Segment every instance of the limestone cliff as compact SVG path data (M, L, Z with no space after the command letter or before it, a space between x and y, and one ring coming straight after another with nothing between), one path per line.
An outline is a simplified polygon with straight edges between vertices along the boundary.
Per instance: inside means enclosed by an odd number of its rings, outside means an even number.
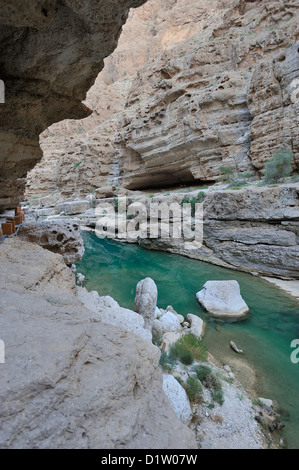
M204 203L203 245L197 248L186 249L182 239L176 240L172 238L158 239L145 238L138 241L145 248L163 250L183 254L192 258L201 260L255 274L291 279L299 279L299 184L291 184L272 188L252 187L239 190L219 190L206 192ZM180 202L183 197L177 194L173 196L161 196L150 200L154 202L166 202L170 205L174 201Z
M82 102L104 64L103 59L113 52L130 8L139 6L146 0L129 0L120 2L113 0L92 0L88 2L79 2L75 0L30 0L26 2L26 9L20 0L9 1L0 0L0 30L1 46L0 77L5 83L5 103L1 104L0 125L1 148L0 201L0 209L13 206L19 201L24 189L26 173L43 157L39 145L39 134L53 123L68 118L76 119L87 117L91 112Z
M298 103L291 102L292 82L298 75L298 1L271 1L267 2L238 0L205 2L201 0L169 1L167 5L156 0L149 0L146 5L130 14L118 47L113 55L107 59L105 69L99 76L85 103L94 110L90 117L78 123L67 121L51 128L43 135L42 144L45 153L42 163L29 177L28 197L45 195L57 190L65 197L86 194L101 186L122 185L131 190L182 183L214 182L220 175L219 166L230 166L234 171L262 174L264 164L277 148L289 146L294 154L294 169L298 168Z

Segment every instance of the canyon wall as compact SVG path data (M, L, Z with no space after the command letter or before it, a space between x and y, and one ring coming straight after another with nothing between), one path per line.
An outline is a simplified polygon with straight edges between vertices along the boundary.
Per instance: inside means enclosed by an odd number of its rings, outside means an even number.
M299 183L270 188L257 187L245 188L241 190L219 190L206 192L203 205L203 236L202 245L196 246L196 243L186 244L186 239L175 239L168 237L157 239L149 237L138 239L139 244L146 248L167 251L181 254L196 259L258 275L263 275L288 279L299 279ZM174 202L180 203L182 196L176 195L152 198L149 202L167 203L168 207Z
M149 0L143 7L131 13L116 51L105 62L105 68L88 94L86 104L94 111L90 117L81 121L65 121L48 129L41 138L44 157L40 165L28 177L27 197L41 196L56 191L65 198L85 195L102 186L123 186L129 190L216 181L221 174L220 167L227 166L243 174L262 175L264 165L278 148L290 148L294 154L293 169L299 169L299 154L297 133L299 100L292 102L293 83L299 72L298 42L299 37L298 2L233 0L205 2L201 0L173 1L164 4L157 0Z
M130 8L140 6L145 0L129 0L120 2L115 0L92 0L88 2L79 2L75 0L29 0L26 4L26 9L20 0L11 1L0 0L0 30L1 46L0 77L5 85L5 103L1 104L0 125L1 150L0 198L0 209L12 207L18 203L23 194L26 175L43 156L39 144L39 134L54 122L69 118L75 119L87 117L92 112L82 102L104 64L103 59L113 52Z

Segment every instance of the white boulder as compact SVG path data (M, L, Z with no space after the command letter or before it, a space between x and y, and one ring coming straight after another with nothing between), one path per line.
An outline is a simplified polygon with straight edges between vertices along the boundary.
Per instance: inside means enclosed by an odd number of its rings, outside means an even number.
M196 294L197 299L206 311L214 317L219 318L231 318L240 319L244 318L249 311L249 308L243 299L240 293L240 287L237 281L234 280L230 281L208 281L204 286L202 290Z
M181 327L179 319L178 319L176 314L175 314L170 311L168 311L161 317L160 321L163 326L164 330L164 332L176 332L181 330Z
M171 405L177 416L182 422L187 423L190 421L192 414L190 404L185 390L180 384L173 376L168 374L163 374L163 389Z
M164 329L162 323L157 319L155 319L153 323L152 332L153 334L162 335L163 335L164 331Z
M154 321L157 304L158 291L155 282L151 278L147 278L142 280L138 283L136 288L135 307L135 311L141 315L144 319L145 324L145 328L152 332L153 321Z
M188 320L191 326L190 331L190 333L199 338L202 338L204 331L205 324L201 318L197 316L192 314L188 314L187 316L187 320Z
M155 316L154 314L155 319L159 319L162 315L162 313L158 307L156 307L155 312Z
M167 312L171 312L176 315L181 325L184 321L185 320L183 316L177 313L172 306L168 306L166 310L165 309L166 314Z

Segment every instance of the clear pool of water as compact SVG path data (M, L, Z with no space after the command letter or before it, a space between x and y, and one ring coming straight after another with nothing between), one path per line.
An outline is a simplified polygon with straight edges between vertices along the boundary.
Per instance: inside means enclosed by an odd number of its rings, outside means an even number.
M78 271L86 276L85 286L89 291L96 290L101 295L110 295L122 306L133 309L136 284L145 277L151 277L157 284L159 294L158 306L162 308L172 305L178 313L185 315L189 313L197 314L211 325L205 339L210 352L217 357L230 357L229 341L233 340L245 353L246 360L253 364L258 376L257 393L261 396L277 400L286 411L284 436L289 448L299 448L299 364L293 364L290 359L291 350L290 345L292 340L299 337L299 302L268 282L250 275L179 256L162 252L148 251L136 245L121 244L110 240L101 240L91 233L83 233L86 252L81 262L77 264ZM242 296L250 308L251 314L248 320L236 323L221 323L217 328L214 321L209 319L196 300L196 294L208 280L231 280L236 279L240 284Z

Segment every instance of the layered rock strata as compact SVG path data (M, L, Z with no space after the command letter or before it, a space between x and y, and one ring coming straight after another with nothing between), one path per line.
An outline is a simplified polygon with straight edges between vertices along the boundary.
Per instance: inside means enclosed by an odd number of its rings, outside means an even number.
M294 153L293 168L298 170L298 100L293 100L298 72L298 2L232 0L227 2L215 1L209 2L185 0L172 1L162 5L158 0L149 0L145 6L131 14L118 48L106 62L106 70L99 76L86 101L94 114L76 125L72 120L53 127L43 137L42 144L45 156L39 169L30 176L27 197L46 195L57 189L66 198L85 194L103 186L124 186L130 189L140 189L173 185L215 181L220 177L222 166L227 166L236 172L262 175L264 165L278 148L288 148ZM135 55L131 53L133 43Z
M127 198L127 207L131 207L130 212L118 214L116 220L113 210L113 199L110 200L112 210L111 219L99 210L94 213L94 218L82 217L81 223L100 228L102 226L101 217L105 218L105 224L111 220L111 229L106 236L130 242L137 242L142 246L149 249L164 250L219 265L252 273L288 279L299 279L299 189L298 184L287 184L276 187L261 187L257 185L237 190L223 189L204 190L203 213L195 218L189 216L185 219L187 226L184 225L182 206L185 197L196 198L199 191L185 193L177 192L161 194L154 197L138 196ZM174 203L178 209L180 217L174 218L171 208ZM115 221L122 221L122 232L116 233ZM178 222L181 232L176 237L173 226ZM143 208L141 219L135 211L140 203ZM195 222L197 227L199 238L194 234ZM109 200L98 201L100 207ZM158 216L152 219L153 208ZM201 220L203 220L203 230L201 234Z

